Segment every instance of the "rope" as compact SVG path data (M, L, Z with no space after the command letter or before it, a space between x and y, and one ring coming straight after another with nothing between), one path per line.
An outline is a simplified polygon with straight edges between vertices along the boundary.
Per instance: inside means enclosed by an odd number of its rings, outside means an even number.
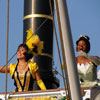
M6 48L6 66L8 63L8 38L9 26L9 0L7 0L7 34L6 45L7 43ZM6 76L5 81L5 100L7 100L7 65L6 67L6 71L5 78Z
M55 33L54 31L55 35L57 45L58 53L58 54L60 62L62 74L64 84L65 90L67 90L66 87L65 81L64 74L62 66L62 62L61 59L59 46L58 42L56 29L55 27L54 16L53 19L53 25L54 29ZM51 15L53 16L53 11L52 7L51 0L49 0L50 7L51 11ZM66 94L67 96L67 93Z

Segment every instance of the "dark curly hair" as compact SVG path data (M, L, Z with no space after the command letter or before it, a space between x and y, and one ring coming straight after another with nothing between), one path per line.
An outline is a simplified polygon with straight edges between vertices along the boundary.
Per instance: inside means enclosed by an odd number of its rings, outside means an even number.
M33 55L31 51L26 44L22 43L24 44L20 44L18 47L17 51L18 51L20 47L24 47L26 50L26 52L24 54L27 62L29 60L33 57Z
M78 47L78 42L81 40L85 41L87 46L87 48L86 52L87 54L90 50L90 41L89 43L90 38L89 37L85 35L81 35L77 41L76 40L76 44ZM77 51L77 46L76 49Z

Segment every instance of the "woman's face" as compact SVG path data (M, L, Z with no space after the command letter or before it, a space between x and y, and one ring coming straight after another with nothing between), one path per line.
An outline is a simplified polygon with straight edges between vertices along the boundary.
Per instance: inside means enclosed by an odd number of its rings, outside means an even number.
M25 59L25 55L24 54L26 51L27 50L23 47L19 47L19 49L17 51L17 59L21 60L19 59Z
M77 51L80 52L80 51L87 52L87 45L85 41L84 40L80 40L78 43L77 47Z

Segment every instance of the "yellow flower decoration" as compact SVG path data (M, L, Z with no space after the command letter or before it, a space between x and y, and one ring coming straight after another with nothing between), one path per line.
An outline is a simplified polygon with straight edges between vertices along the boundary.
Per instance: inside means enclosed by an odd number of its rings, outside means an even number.
M39 36L34 34L32 31L32 29L30 29L25 32L27 32L26 43L26 44L30 50L32 50L33 55L35 56L41 53L43 48L43 41L40 41L40 40Z

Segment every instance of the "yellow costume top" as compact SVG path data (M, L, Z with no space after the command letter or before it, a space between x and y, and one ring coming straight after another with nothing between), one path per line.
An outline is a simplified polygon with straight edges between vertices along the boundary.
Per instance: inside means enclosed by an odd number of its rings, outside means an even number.
M33 90L33 83L35 79L35 73L38 69L38 65L37 64L30 61L29 63L28 61L28 68L29 66L28 71L24 72L26 73L21 73L17 72L17 67L18 63L12 64L10 64L10 73L12 80L13 78L15 82L14 83L14 84L16 87L15 91L17 92L20 91L26 91Z

